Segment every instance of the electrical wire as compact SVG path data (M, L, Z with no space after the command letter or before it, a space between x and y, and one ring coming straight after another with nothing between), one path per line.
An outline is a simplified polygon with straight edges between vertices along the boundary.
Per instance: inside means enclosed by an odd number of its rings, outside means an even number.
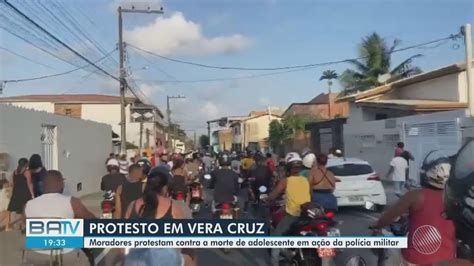
M32 19L6 0L1 1L4 3L14 11L30 23L34 25L35 27L39 29L58 43L60 44L80 58L101 71L101 72L115 80L119 80L119 79L108 72L74 49L72 48L57 37L51 33Z
M4 47L0 47L0 50L3 50L7 52L23 59L35 64L43 66L51 69L55 69L54 67L50 66L34 60L22 55L15 52L9 49Z
M188 61L181 60L161 55L141 48L129 43L126 44L135 49L154 56L162 59L178 63L190 65L198 67L214 69L227 70L257 71L273 71L278 70L301 69L310 68L330 65L349 62L349 61L365 59L369 57L367 56L326 62L320 63L315 63L299 65L279 67L244 67L222 66L209 65L205 64ZM461 36L459 32L458 34L452 34L447 37L442 38L429 41L422 43L393 50L388 53L392 53L399 52L422 47L427 45L434 44L440 42L444 42L448 40L455 40Z
M74 72L85 68L89 66L90 66L90 64L86 64L86 65L67 71L53 74L36 77L30 78L20 79L2 80L3 83L13 83L30 81L44 79L60 76L69 74ZM97 63L101 61L112 54L114 52L118 49L116 47L115 49L108 53L106 55L94 62L93 61L94 64Z

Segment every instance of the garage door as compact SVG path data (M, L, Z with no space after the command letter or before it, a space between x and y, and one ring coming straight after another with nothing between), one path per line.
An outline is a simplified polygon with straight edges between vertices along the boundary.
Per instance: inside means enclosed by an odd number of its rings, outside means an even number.
M454 155L457 152L461 145L461 134L457 120L451 120L451 121L416 123L404 123L404 138L406 150L410 151L415 158L415 160L410 162L410 178L419 181L419 171L425 157L430 151L439 150L444 154L448 156Z

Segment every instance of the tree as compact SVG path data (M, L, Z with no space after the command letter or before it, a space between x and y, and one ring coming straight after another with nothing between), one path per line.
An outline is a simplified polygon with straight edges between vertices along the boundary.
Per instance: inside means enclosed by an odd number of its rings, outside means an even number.
M306 118L304 115L292 114L294 115L289 115L284 118L283 118L282 122L284 126L289 133L289 134L293 135L297 132L305 130L305 126L307 122Z
M333 83L332 82L333 79L337 79L338 78L338 74L333 70L327 70L323 72L319 80L327 80L328 85L328 89L329 93L331 93L331 89L330 89Z
M327 70L323 72L320 78L320 80L327 80L328 86L328 117L331 118L331 87L333 83L332 82L333 79L337 79L338 77L337 73L333 70Z
M199 143L201 147L201 148L205 148L210 144L209 141L209 137L206 135L201 135L199 138Z
M401 42L396 39L391 46L387 45L386 40L375 32L370 35L362 39L362 42L359 47L359 57L362 59L348 61L356 69L348 69L344 71L340 77L340 81L344 88L346 94L365 90L390 82L417 74L421 73L421 69L417 67L412 66L413 59L423 56L420 53L409 57L396 66L392 68L392 60L391 55ZM386 75L384 78L382 75Z
M281 155L282 151L283 151L282 147L288 139L290 135L290 131L288 129L283 123L278 120L275 119L270 122L269 127L269 143L273 150Z

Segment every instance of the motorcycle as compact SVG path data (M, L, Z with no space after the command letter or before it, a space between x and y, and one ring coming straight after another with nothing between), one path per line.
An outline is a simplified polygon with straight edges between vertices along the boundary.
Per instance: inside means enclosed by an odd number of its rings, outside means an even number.
M330 211L325 211L319 204L312 202L303 205L301 215L297 222L292 225L287 235L294 236L332 236L336 237L341 235L338 229L334 227L335 223L333 219L334 217L334 212ZM324 265L332 264L337 252L336 248L317 248L316 250L313 248L294 248L292 249L287 249L279 255L283 257L283 260L294 265Z
M201 185L201 183L196 180L190 184L191 199L190 200L190 208L193 213L197 213L200 211L201 203L203 200Z
M386 228L378 229L371 226L368 228L372 231L372 235L377 236L391 237L394 236L406 236L408 233L408 217L409 216L405 215L400 217L392 223L390 225L390 231L385 229ZM381 248L375 248L371 250L377 258L377 266L399 265L401 261L400 254L398 250L385 249ZM374 211L376 208L375 204L371 202L366 202L364 207L368 210Z
M264 199L268 198L268 189L267 187L262 185L258 188L257 193L256 193L252 191L253 197L254 197L254 201L252 202L253 208L255 212L255 216L260 218L260 217L265 219L265 218L269 216L268 209L262 204Z
M103 195L103 199L101 203L101 208L102 212L101 219L112 219L113 217L113 213L115 209L115 192L109 190Z
M180 191L172 193L172 198L177 201L181 201L185 202L186 200L186 193L182 192L183 191Z
M214 213L214 217L218 218L219 219L230 219L228 220L236 219L238 215L239 208L237 202L224 202L222 203L216 204L213 211ZM224 248L223 251L226 254L230 252L230 248Z

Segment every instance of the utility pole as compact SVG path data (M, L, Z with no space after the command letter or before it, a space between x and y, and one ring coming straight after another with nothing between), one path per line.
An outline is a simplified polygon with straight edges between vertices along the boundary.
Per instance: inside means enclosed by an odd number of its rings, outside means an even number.
M119 57L119 63L120 67L119 71L120 93L121 116L121 120L120 124L121 128L121 153L126 155L126 116L125 107L126 109L125 91L127 84L125 79L126 77L126 72L124 68L124 54L123 31L123 26L122 13L138 13L153 14L151 13L159 14L163 14L163 8L157 9L152 9L149 7L146 9L136 9L134 5L130 9L126 9L119 6L118 9L118 35Z
M471 26L470 24L466 24L462 27L461 31L464 37L465 47L466 68L467 86L468 105L469 109L469 114L470 116L474 116L474 87L473 80L474 76L472 69L472 43L471 30Z
M178 95L179 96L167 96L167 111L168 129L168 145L167 143L168 149L174 150L174 144L172 143L171 134L172 129L171 114L170 103L170 99L185 99L186 97ZM173 127L173 134L176 135L176 129L177 128Z
M208 120L207 124L208 138L208 145L210 149L211 143L211 134L210 123Z
M143 117L140 121L140 128L139 145L139 151L140 157L142 153L143 141L143 123L144 125Z

